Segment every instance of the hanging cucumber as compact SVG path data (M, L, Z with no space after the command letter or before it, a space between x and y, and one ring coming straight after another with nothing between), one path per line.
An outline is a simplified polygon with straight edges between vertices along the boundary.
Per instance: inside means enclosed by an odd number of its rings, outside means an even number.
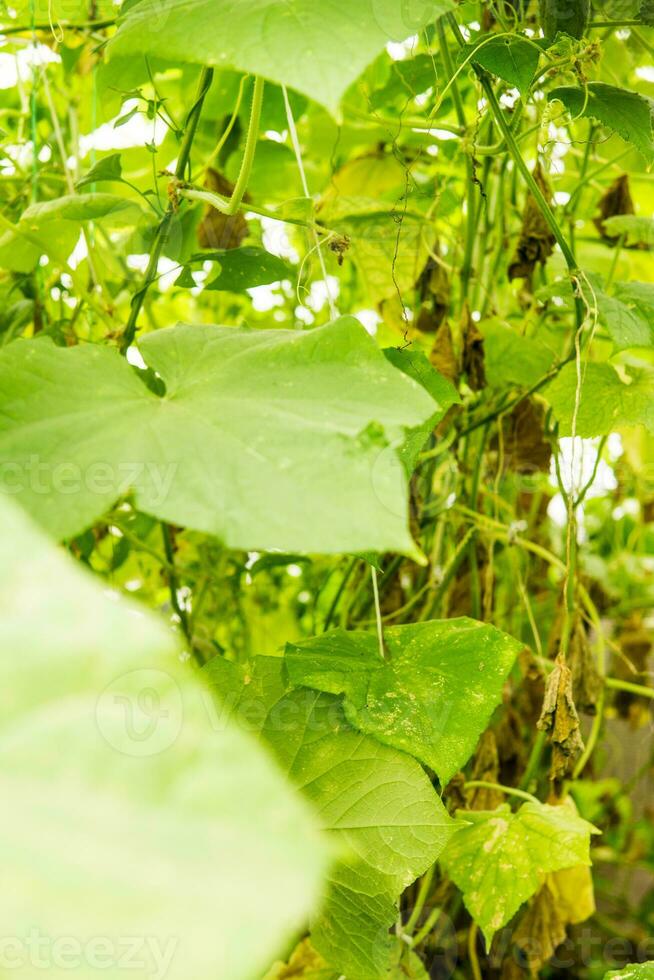
M540 25L546 38L554 38L557 32L563 32L579 40L584 35L590 20L591 4L590 0L539 0Z

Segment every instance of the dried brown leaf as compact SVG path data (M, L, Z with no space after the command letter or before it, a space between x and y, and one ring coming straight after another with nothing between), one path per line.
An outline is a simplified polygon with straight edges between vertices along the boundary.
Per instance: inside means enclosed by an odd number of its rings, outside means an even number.
M613 182L603 195L598 203L599 214L592 220L599 234L608 242L615 243L619 240L620 235L610 235L605 231L604 222L611 217L621 215L635 215L635 209L629 186L629 179L627 174L623 174Z
M266 974L263 980L311 980L320 976L327 968L324 959L312 946L309 938L304 938L296 947L287 963L276 962Z
M197 230L198 242L201 248L214 249L234 249L240 246L248 233L248 226L244 216L241 212L231 216L225 215L208 205ZM234 188L232 183L216 170L208 168L204 184L205 188L224 197L230 197Z
M533 399L523 399L503 421L504 449L504 463L506 469L521 473L549 472L552 449L551 444L545 434L545 409L541 403ZM497 449L498 441L496 437L490 447Z
M455 351L451 329L448 322L444 321L437 330L429 357L430 363L439 373L456 385L459 375L458 359Z
M591 715L596 713L597 705L603 686L603 681L598 669L596 659L591 649L585 629L582 622L578 620L576 624L571 638L569 656L572 675L572 686L574 702L578 710Z
M508 269L509 280L520 278L531 280L536 264L544 264L552 253L556 240L533 195L528 193L524 208L521 232L516 250ZM532 173L535 180L547 201L551 201L551 188L538 162Z
M572 766L583 750L583 741L581 736L579 720L572 693L572 674L563 657L559 655L556 660L554 669L547 683L541 716L537 724L540 730L549 733L552 746L552 757L550 775L551 781L558 781L564 778L571 772Z
M467 303L463 307L461 323L461 333L463 340L463 347L462 368L467 377L468 386L474 391L481 391L486 385L484 347L484 339L470 313Z

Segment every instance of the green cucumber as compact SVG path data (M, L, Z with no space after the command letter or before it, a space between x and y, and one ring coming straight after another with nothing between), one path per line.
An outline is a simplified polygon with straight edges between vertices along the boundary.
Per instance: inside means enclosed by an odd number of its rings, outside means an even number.
M590 0L539 0L540 25L546 38L554 38L557 32L562 32L578 39L582 38L588 26L590 20L591 6Z

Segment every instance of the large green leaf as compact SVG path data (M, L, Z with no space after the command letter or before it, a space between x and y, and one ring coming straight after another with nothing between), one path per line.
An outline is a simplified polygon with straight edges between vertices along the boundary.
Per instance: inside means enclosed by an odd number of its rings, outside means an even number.
M621 426L644 425L654 433L654 403L651 396L654 386L654 371L649 367L630 368L628 372L629 383L623 382L614 367L605 362L599 363L592 362L583 365L581 373L580 398L575 427L576 436L591 437L608 434ZM549 402L560 425L561 435L567 436L572 434L578 383L577 367L573 362L563 368L559 374L544 390L543 394Z
M328 960L351 980L371 980L386 977L391 946L387 934L396 914L396 900L403 889L430 866L448 842L456 826L446 812L424 771L411 757L350 729L336 697L303 689L289 691L282 658L258 657L250 670L216 657L206 669L222 703L221 715L235 716L271 748L283 769L314 805L325 827L344 850L343 863L332 873L332 885L315 927L314 943Z
M318 4L313 0L185 0L143 0L129 9L108 49L109 59L138 55L158 56L174 61L189 61L250 72L290 86L335 111L343 93L390 40L402 41L453 8L452 0L400 3L395 0L354 0L346 5L339 0L325 0Z
M501 697L502 687L522 644L491 626L464 618L391 627L384 631L386 660L381 659L376 634L355 631L334 630L298 644L287 644L285 659L292 682L334 694L344 694L344 712L353 726L387 744L411 753L434 770L444 785L468 760Z
M636 92L599 82L592 82L582 88L567 86L556 88L549 93L548 99L561 101L573 117L583 116L595 119L602 125L619 134L626 142L634 145L650 164L654 159L654 140L652 134L652 100Z
M589 846L591 833L596 832L592 825L578 816L572 807L553 806L527 801L514 814L506 803L493 811L458 811L456 817L468 823L453 839L441 861L448 874L461 890L466 907L482 931L489 948L494 934L511 919L520 906L537 891L546 873L581 865L590 865Z
M406 479L396 451L403 444L404 432L432 418L436 405L422 386L391 366L356 319L345 317L314 331L260 330L181 325L145 336L139 344L144 357L166 384L165 396L154 395L116 351L91 345L61 350L47 341L18 341L0 352L0 475L6 492L15 492L37 519L59 538L77 534L101 517L120 495L131 490L139 509L167 521L217 535L230 547L322 552L393 550L418 555L407 527Z
M80 975L118 978L130 948L142 965L139 976L251 978L260 973L318 900L328 849L315 821L260 749L232 724L214 730L207 707L208 691L180 660L169 630L140 608L108 596L102 587L51 544L12 503L0 497L0 791L5 804L1 851L3 878L0 907L4 936L41 936L39 954L49 976L64 978L75 964ZM29 957L29 948L19 941L13 955ZM56 946L68 942L66 954Z

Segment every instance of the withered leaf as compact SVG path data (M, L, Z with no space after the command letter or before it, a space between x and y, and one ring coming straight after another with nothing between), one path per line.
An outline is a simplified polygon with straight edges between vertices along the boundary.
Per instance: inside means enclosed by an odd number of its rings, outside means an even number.
M560 654L556 659L554 668L547 683L541 716L537 724L539 729L549 734L552 747L552 758L549 778L554 782L563 779L571 772L572 766L583 750L583 741L581 736L579 720L572 693L572 672Z
M582 622L577 620L571 637L569 657L571 666L573 698L578 710L588 714L595 715L597 708L597 704L603 685L603 681L598 669L596 660L590 647L589 640Z
M610 235L605 231L604 223L607 218L619 215L635 215L635 209L629 186L629 179L626 173L615 180L605 192L598 203L599 213L593 220L594 225L601 236L609 243L616 243L619 239L620 235Z
M463 307L461 323L462 327L463 349L462 368L467 377L468 386L474 391L481 391L486 385L484 357L484 339L470 313L467 303Z
M532 974L536 974L552 957L556 949L566 938L565 923L559 913L554 896L546 882L530 903L522 917L513 938L515 946L520 950L522 962L527 966Z
M550 960L559 945L566 939L566 926L583 922L595 912L595 905L591 870L588 866L581 865L548 874L542 886L525 911L513 936L513 941L520 951L522 960L534 976Z
M424 333L434 333L442 323L449 309L450 295L450 279L445 267L430 255L416 283L418 295L423 304L416 320L416 327ZM439 247L437 242L432 249L433 255L438 256Z
M550 442L545 435L545 409L541 403L533 399L523 399L503 421L504 453L504 468L523 474L549 471L552 449ZM496 436L491 444L491 448L497 449L498 441Z
M521 232L516 251L508 268L509 281L521 277L530 281L537 263L544 264L552 253L556 240L532 194L528 193L524 208ZM551 189L539 163L537 163L532 173L535 180L547 201L551 201Z
M201 248L214 249L234 249L240 246L248 233L248 225L242 213L238 212L234 215L228 216L208 205L197 230L198 242ZM205 188L224 197L230 197L234 188L232 183L216 170L208 168L204 184Z
M322 957L313 947L309 938L304 938L296 947L287 963L276 962L266 974L263 980L312 980L317 979L322 975L327 976L329 972Z
M430 363L440 374L456 385L459 374L458 359L455 351L451 329L448 322L444 321L437 330L429 357Z

